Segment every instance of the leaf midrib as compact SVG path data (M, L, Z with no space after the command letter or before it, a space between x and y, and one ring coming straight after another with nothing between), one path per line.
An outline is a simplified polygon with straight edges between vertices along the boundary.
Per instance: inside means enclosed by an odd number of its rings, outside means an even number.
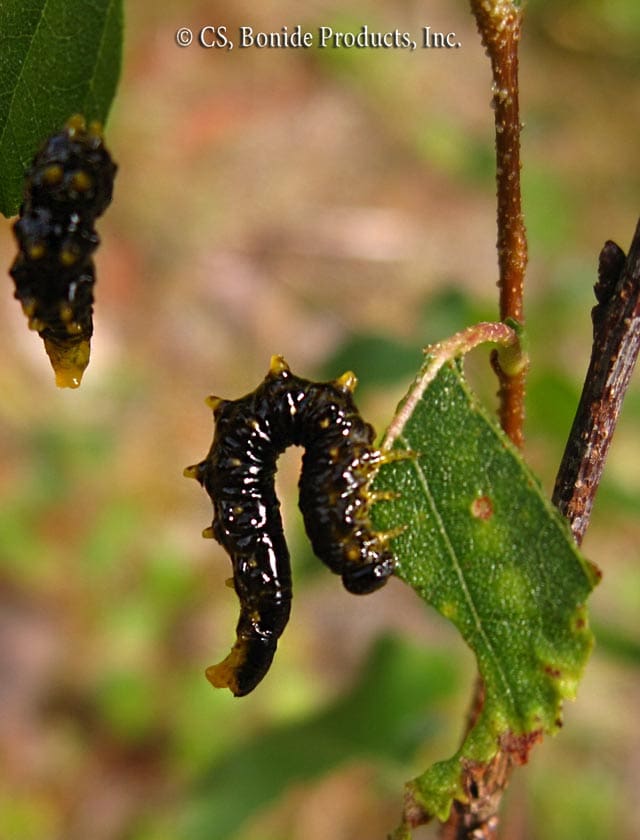
M443 519L432 495L427 477L419 462L418 457L411 461L416 474L432 513L434 521L444 544L452 566L460 585L467 606L475 624L476 629L486 648L502 683L505 694L509 697L513 709L516 705L513 691L492 644L484 629L483 623L470 590L468 586L464 572L454 547L450 539ZM419 451L419 446L412 446L409 438L401 434L397 439L400 444L409 451ZM477 653L477 646L473 645Z

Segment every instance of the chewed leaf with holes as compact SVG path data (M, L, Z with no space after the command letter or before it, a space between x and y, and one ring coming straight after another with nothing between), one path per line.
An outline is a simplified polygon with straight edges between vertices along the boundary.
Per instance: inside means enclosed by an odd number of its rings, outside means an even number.
M429 376L429 359L400 409L383 445L412 451L416 456L382 468L375 487L399 490L397 501L376 505L373 515L378 528L395 528L400 522L407 527L392 543L398 561L397 574L427 602L454 623L475 654L486 692L482 713L456 755L433 766L409 785L409 806L445 820L454 799L465 799L461 784L461 767L487 763L496 753L499 745L511 753L514 761L525 760L529 745L544 733L551 733L560 726L563 699L572 698L592 645L584 603L597 580L597 571L581 557L567 528L516 451L469 390L458 364L447 361L434 378Z

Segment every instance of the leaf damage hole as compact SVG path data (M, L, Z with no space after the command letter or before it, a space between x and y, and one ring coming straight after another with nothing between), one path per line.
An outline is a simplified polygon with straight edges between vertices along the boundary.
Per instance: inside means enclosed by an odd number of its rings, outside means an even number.
M486 521L492 518L494 512L493 505L491 498L485 494L474 499L471 505L471 513L473 517L481 520Z

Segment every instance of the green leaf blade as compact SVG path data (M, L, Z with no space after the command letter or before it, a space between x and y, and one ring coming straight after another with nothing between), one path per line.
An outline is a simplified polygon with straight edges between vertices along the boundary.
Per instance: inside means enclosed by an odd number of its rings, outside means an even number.
M395 489L400 495L397 501L376 506L374 519L380 528L407 527L394 542L398 576L454 624L474 652L486 690L483 711L458 753L446 762L438 763L413 783L413 792L427 812L446 819L453 798L460 798L461 761L488 762L505 740L555 732L560 724L563 699L573 698L592 645L584 604L598 576L580 554L566 526L515 449L471 393L458 366L449 362L441 368L400 428L396 423L394 446L418 454L414 458L395 462L380 472L375 489Z
M7 216L15 215L21 201L25 173L36 150L45 137L61 127L72 114L81 113L89 120L105 121L115 92L120 72L122 36L122 0L33 0L29 2L6 0L0 7L0 151L0 211Z

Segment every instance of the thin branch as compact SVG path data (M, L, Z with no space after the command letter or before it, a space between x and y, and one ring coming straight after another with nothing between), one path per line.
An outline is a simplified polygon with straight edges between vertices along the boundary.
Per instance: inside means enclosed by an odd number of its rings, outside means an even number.
M599 278L595 291L598 303L592 312L593 326L592 354L580 401L557 477L553 495L554 503L568 520L577 544L581 543L589 523L592 507L621 407L640 348L640 224L639 220L626 260L624 253L615 243L608 241L600 253Z
M521 324L524 320L523 299L524 280L527 261L527 239L522 210L520 176L520 138L521 126L519 110L518 63L518 48L521 32L522 4L505 0L471 0L471 6L484 45L491 61L493 80L493 105L495 117L497 204L497 244L499 268L500 316L503 321L510 317ZM493 364L499 379L500 421L504 430L518 447L523 446L525 370L513 376L502 368L498 357L494 355Z

